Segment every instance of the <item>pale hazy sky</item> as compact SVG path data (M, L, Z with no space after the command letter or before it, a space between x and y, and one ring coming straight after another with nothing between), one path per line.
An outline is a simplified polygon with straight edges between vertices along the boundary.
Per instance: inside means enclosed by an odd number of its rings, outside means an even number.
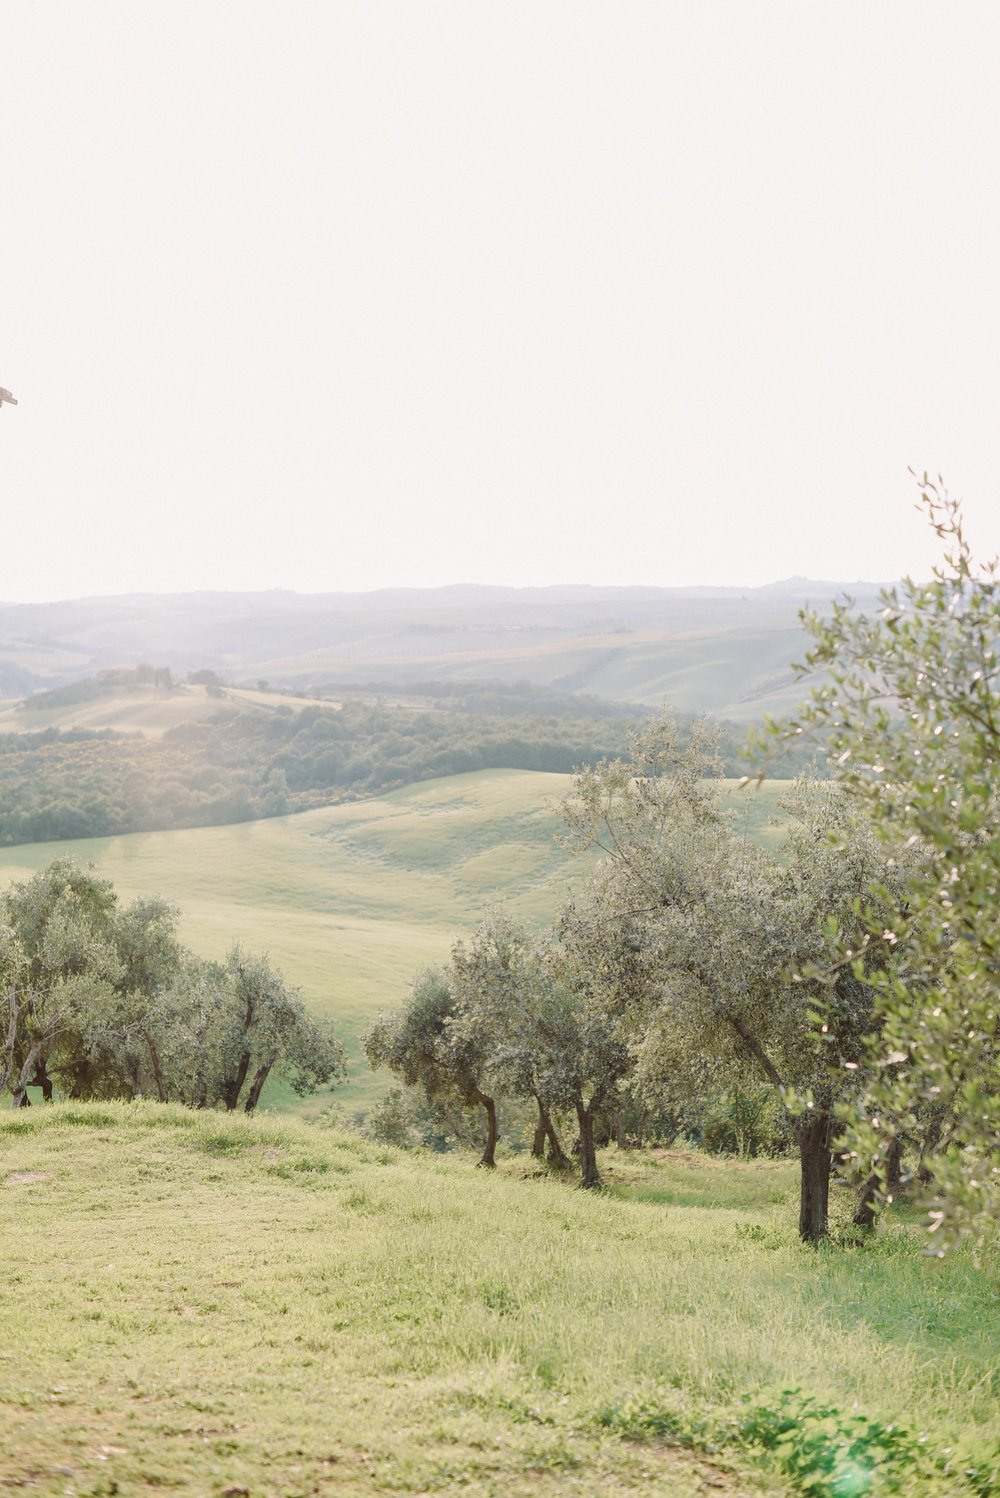
M0 380L21 402L0 411L1 599L32 599L135 590L290 587L306 591L452 582L763 583L794 573L848 580L926 571L934 552L913 509L908 464L942 471L966 506L981 551L1000 549L1000 12L997 0L650 0L158 0L0 0Z

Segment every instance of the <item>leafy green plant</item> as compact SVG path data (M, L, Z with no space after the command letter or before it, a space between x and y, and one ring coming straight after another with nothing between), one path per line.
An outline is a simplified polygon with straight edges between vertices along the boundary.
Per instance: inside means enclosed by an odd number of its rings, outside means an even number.
M966 540L960 505L925 473L919 483L921 504L945 551L931 581L886 589L873 616L837 602L830 617L802 616L815 641L805 666L823 676L798 720L775 731L787 738L821 733L830 749L838 777L886 840L920 850L905 887L884 899L880 911L864 910L866 930L841 941L841 971L881 953L872 981L878 994L864 1062L871 1079L860 1105L844 1109L860 1171L884 1171L889 1151L899 1134L920 1141L924 1180L935 1179L937 1198L930 1219L933 1253L964 1236L994 1240L1000 1211L1000 1050L996 1041L1000 1002L1000 824L996 767L1000 750L1000 562L979 563Z
M712 1453L729 1447L744 1450L791 1481L795 1492L813 1498L874 1498L895 1494L950 1495L966 1494L989 1498L1000 1492L1000 1444L943 1446L897 1422L888 1422L860 1413L847 1413L796 1388L783 1388L743 1399L741 1408L726 1419L696 1416L666 1399L634 1399L600 1411L597 1423L630 1440L667 1440Z

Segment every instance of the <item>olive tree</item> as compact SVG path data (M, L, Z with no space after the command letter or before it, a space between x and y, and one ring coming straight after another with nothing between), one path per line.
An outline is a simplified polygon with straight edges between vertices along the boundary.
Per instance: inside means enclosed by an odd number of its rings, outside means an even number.
M887 839L921 849L921 858L892 902L890 915L870 921L865 941L892 945L895 961L882 967L868 1056L871 1079L861 1110L853 1110L850 1142L862 1169L881 1168L900 1132L920 1136L937 1191L930 1221L936 1247L959 1236L993 1234L1000 1216L1000 974L1000 571L996 562L978 563L967 540L959 504L925 474L919 482L921 504L945 551L930 581L884 589L876 614L860 614L846 600L835 604L830 617L802 616L815 641L805 667L819 676L811 701L796 721L780 730L790 736L821 732L830 749L837 776Z
M648 981L646 955L637 924L619 913L608 920L607 885L597 876L588 889L564 908L556 925L557 941L550 950L548 962L550 978L545 1009L541 1009L535 1035L539 1066L551 1096L574 1110L578 1122L582 1188L597 1190L602 1184L596 1157L595 1124L599 1114L616 1111L621 1105L624 1087L636 1071L632 1046L637 1016L643 1008Z
M448 973L439 969L427 969L416 978L403 1008L382 1014L362 1039L365 1053L372 1067L388 1066L406 1085L419 1087L431 1105L481 1108L485 1125L485 1143L479 1166L494 1168L498 1133L496 1099L489 1079L491 1058L474 1027L464 1032L455 1026L461 1011Z
M27 1087L37 1084L48 1101L56 1084L72 1098L145 1096L253 1112L272 1071L287 1076L296 1092L304 1093L344 1075L344 1050L327 1027L307 1014L301 996L263 956L253 956L234 945L225 964L202 963L183 948L176 933L177 908L158 898L139 899L121 908L111 882L67 859L57 860L28 880L12 885L0 902L0 1086L11 1090L15 1107L28 1103Z
M288 983L266 954L252 954L235 943L222 965L189 957L168 988L160 992L146 1019L155 1052L160 1058L159 1094L198 1107L222 1105L229 1111L255 1112L267 1079L273 1075L285 1076L298 1095L306 1095L322 1085L336 1083L345 1073L344 1049L327 1024L308 1015L300 992Z
M115 940L116 897L112 884L68 859L59 859L29 879L13 884L0 901L0 918L6 930L4 942L8 981L2 1002L6 1023L5 1061L1 1069L12 1092L13 1106L26 1106L29 1085L40 1086L46 1099L51 1098L55 1079L73 1096L84 1096L99 1074L111 1048L113 1002L124 971Z
M662 1076L696 1094L712 1083L766 1080L788 1107L800 1154L800 1235L813 1243L826 1236L836 1105L857 1089L863 1038L871 1026L872 991L863 971L847 966L826 981L830 943L862 918L854 907L889 876L887 852L833 790L801 786L785 808L792 826L778 857L738 836L724 808L712 738L704 727L683 747L668 714L636 734L630 760L607 762L579 776L567 812L579 847L598 846L606 853L602 902L605 931L631 929L644 949L643 974L633 993L640 1081Z
M566 1100L554 1084L545 1060L544 1034L551 987L543 950L527 928L500 909L490 910L470 939L455 942L448 976L456 1004L452 1033L453 1041L460 1038L488 1060L492 1082L504 1096L534 1101L538 1113L532 1148L533 1156L542 1158L547 1143L549 1160L557 1169L569 1166L552 1115Z

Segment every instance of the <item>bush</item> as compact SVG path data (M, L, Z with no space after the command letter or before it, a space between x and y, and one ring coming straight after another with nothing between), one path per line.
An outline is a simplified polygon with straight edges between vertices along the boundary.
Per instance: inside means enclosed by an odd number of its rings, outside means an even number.
M763 1088L726 1092L709 1101L701 1116L701 1135L704 1148L715 1154L734 1154L746 1158L778 1155L788 1150L794 1141L785 1111L771 1089Z

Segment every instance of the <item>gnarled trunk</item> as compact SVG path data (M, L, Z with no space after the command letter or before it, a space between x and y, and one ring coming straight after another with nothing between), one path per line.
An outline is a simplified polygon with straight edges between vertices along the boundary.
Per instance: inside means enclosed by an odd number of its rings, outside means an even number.
M251 1057L249 1050L244 1050L235 1073L226 1082L223 1093L225 1105L228 1111L234 1111L238 1105L239 1096L247 1076Z
M167 1102L168 1098L157 1048L149 1031L144 1029L143 1035L147 1045L157 1089L158 1100L162 1103Z
M31 1046L19 1073L13 1089L12 1108L30 1107L30 1100L27 1094L27 1087L34 1074L37 1061L42 1049L41 1041L36 1041Z
M538 1118L534 1132L531 1150L532 1158L543 1159L547 1130L548 1114L540 1099L536 1095L535 1099L538 1111Z
M475 1094L475 1099L483 1109L485 1125L485 1138L483 1154L477 1163L480 1168L494 1168L496 1163L495 1158L495 1152L498 1139L498 1130L495 1100L491 1097L477 1090Z
M534 1158L541 1159L546 1158L549 1165L554 1169L563 1170L569 1168L570 1162L563 1150L550 1114L544 1103L536 1095L535 1099L538 1109L538 1119L534 1133L531 1153ZM546 1156L546 1142L548 1147Z
M46 1057L40 1056L36 1065L33 1083L41 1088L44 1103L49 1103L53 1102L53 1082L47 1072Z
M547 1159L550 1166L562 1172L570 1168L571 1162L564 1151L550 1116L548 1116L546 1132L548 1143Z
M259 1066L254 1076L245 1105L245 1114L252 1114L256 1107L264 1084L273 1065L273 1060Z
M833 1120L829 1112L821 1108L804 1112L795 1123L800 1159L800 1197L799 1234L802 1241L817 1244L828 1236L829 1199L829 1185L832 1163L831 1143Z
M585 1108L581 1100L576 1101L576 1110L579 1126L579 1144L581 1167L581 1189L601 1189L603 1184L597 1167L594 1134L594 1105Z

